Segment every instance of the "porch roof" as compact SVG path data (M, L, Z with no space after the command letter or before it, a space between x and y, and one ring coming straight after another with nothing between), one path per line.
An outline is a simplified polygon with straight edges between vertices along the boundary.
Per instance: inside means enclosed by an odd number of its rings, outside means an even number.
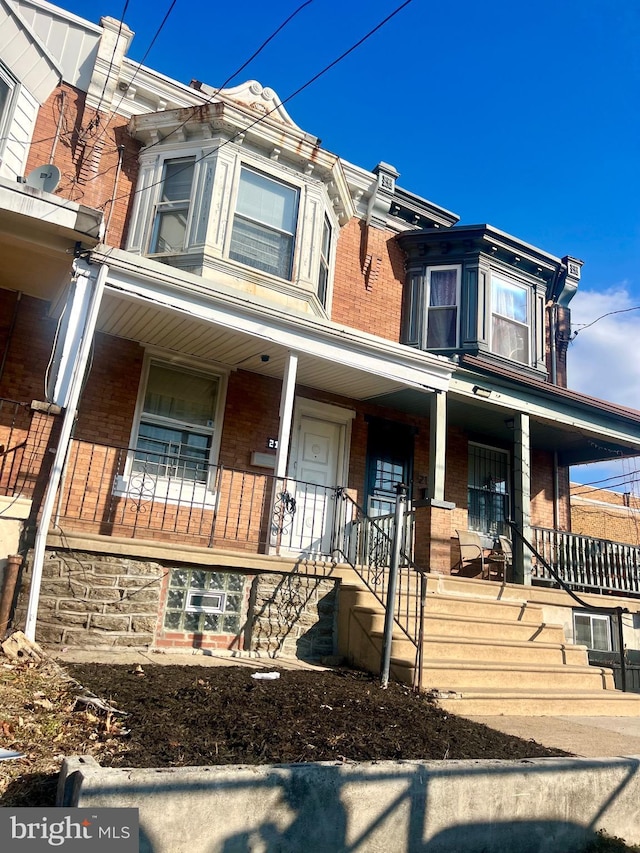
M559 464L566 466L640 455L640 412L588 396L574 390L555 386L506 368L488 367L480 358L465 355L451 380L448 398L448 421L450 425L462 427L471 438L507 446L513 443L513 427L508 422L518 411L530 415L531 445L533 449L557 452ZM420 404L410 390L379 401L410 412L417 412Z
M105 262L110 267L97 327L100 331L140 342L227 369L241 368L279 379L283 377L288 351L295 351L299 358L297 383L359 400L374 398L408 388L415 390L422 401L421 410L426 411L424 392L447 391L454 366L449 359L416 350L315 316L286 311L259 298L123 251L99 248L92 256L92 262Z

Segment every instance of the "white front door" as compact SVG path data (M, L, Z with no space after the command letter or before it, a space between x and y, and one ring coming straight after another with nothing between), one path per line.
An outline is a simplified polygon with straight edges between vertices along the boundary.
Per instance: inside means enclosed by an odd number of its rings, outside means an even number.
M287 546L301 553L326 556L330 555L335 507L335 488L339 483L339 469L341 453L341 443L344 431L341 424L302 414L298 418L297 439L291 459L290 476L296 480L295 504L290 522L290 540Z

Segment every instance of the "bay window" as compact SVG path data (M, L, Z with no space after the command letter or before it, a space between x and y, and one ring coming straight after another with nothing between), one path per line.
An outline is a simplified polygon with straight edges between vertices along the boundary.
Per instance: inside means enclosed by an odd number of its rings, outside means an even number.
M456 348L458 339L458 312L460 268L456 266L446 267L427 267L427 286L426 349L439 349Z
M493 352L506 358L526 364L530 362L530 346L529 289L493 272L491 279L492 317L491 330L491 347Z
M195 157L165 161L159 199L155 207L155 213L149 250L150 254L176 254L185 251L185 246L195 162Z
M229 257L247 265L285 279L291 279L292 274L299 196L298 190L243 166L240 177L232 229Z
M320 251L320 261L317 290L317 296L322 306L326 308L327 302L330 261L331 237L331 225L325 213L323 224L323 230Z

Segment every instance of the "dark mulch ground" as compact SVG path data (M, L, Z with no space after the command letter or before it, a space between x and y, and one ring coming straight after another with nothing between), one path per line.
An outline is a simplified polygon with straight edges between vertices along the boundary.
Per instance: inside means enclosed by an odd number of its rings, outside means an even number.
M282 763L335 760L432 759L511 759L562 754L535 743L509 736L444 712L400 685L392 684L384 691L372 677L351 671L280 671L280 679L262 682L251 677L255 671L247 667L145 666L142 673L131 667L102 665L68 665L69 672L84 685L129 715L122 724L130 731L120 750L101 763L113 766L154 766Z

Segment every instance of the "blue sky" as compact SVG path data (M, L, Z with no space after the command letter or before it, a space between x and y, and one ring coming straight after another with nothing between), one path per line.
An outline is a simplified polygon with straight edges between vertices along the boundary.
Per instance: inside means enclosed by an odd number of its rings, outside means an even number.
M354 53L286 105L295 123L322 139L322 146L367 169L384 160L398 168L400 185L460 214L463 224L487 222L559 256L569 254L585 260L580 291L572 303L574 324L587 324L607 311L626 311L604 319L578 335L569 350L569 386L640 410L640 366L633 342L640 340L640 311L625 310L640 305L640 109L640 5L634 0L539 0L534 4L500 0L461 0L447 4L414 0ZM179 0L145 64L187 84L193 78L218 86L301 4L297 0L266 3L253 0L220 4ZM402 0L312 0L232 85L254 78L274 89L283 100L390 14ZM130 0L125 19L136 34L128 56L141 61L171 1ZM119 0L69 0L59 4L96 24L101 14L121 18L124 4ZM630 481L640 460L620 464L603 474L574 472L583 482L619 472ZM638 489L631 481L622 490Z

